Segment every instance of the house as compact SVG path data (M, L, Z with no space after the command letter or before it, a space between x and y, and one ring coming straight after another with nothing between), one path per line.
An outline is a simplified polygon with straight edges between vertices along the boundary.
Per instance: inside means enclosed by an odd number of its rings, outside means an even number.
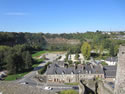
M104 66L104 76L106 81L110 82L115 81L116 74L117 66Z
M110 57L106 59L105 62L109 65L116 65L118 61L118 58L116 57Z
M98 77L103 79L104 78L104 74L103 67L98 65L99 66L97 66L90 64L82 65L80 64L76 66L70 66L64 67L66 66L62 67L61 68L58 64L57 66L57 63L53 63L49 65L48 65L46 73L47 77L47 83L68 83L79 82L79 80L84 79L90 79Z

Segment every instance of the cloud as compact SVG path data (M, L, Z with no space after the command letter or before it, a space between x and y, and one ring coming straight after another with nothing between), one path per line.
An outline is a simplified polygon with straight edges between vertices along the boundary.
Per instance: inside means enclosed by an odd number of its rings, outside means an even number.
M13 16L23 16L28 15L28 13L20 12L6 12L8 13L4 13L4 15Z

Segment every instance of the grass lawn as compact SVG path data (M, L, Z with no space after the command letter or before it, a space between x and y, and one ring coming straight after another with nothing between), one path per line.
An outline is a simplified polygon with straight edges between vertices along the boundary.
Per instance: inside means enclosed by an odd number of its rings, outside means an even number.
M65 85L78 85L80 83L65 83Z
M41 56L39 55L49 52L47 51L41 51L37 52L33 54L32 53L32 57L36 57Z
M32 65L33 68L37 67L42 61L44 61L42 58L40 59L35 59L36 61L36 63Z
M63 52L63 53L67 51L39 51L37 52L33 54L32 53L32 57L38 57L45 53L54 53Z
M79 94L77 91L73 90L64 90L60 92L58 93L60 94Z
M23 73L11 75L7 75L9 76L5 77L5 81L9 81L16 80L16 78L20 78L27 74L28 73L30 72L25 72Z

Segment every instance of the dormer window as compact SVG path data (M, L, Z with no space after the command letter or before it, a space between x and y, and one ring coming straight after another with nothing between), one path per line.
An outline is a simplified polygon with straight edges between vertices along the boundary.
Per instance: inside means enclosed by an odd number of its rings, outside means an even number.
M122 52L122 54L125 54L125 52Z
M65 74L64 70L62 73L63 74Z
M74 74L74 72L71 72L71 74Z

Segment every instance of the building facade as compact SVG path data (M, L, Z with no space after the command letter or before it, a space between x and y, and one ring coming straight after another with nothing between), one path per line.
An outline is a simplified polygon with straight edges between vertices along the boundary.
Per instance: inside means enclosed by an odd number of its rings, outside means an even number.
M104 79L104 74L103 67L101 66L94 66L90 64L88 65L81 65L81 64L77 66L71 66L73 67L69 66L71 67L67 66L61 67L58 65L54 63L54 64L49 65L46 72L47 76L47 83L71 83L78 82L83 79L89 79L96 78L100 78Z

